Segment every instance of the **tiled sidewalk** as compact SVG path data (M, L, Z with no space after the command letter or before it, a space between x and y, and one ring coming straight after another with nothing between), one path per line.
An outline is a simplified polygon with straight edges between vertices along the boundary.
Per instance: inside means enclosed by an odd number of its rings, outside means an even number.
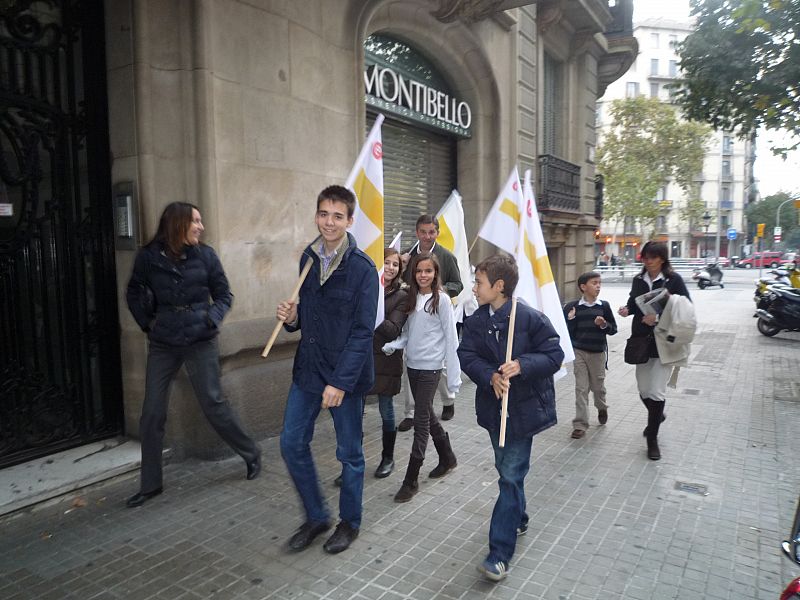
M76 499L0 520L0 597L6 600L173 599L423 599L436 598L549 599L774 598L798 569L780 556L779 543L789 530L800 485L800 463L794 456L800 412L797 366L800 359L800 334L783 334L769 340L756 331L749 285L729 286L722 290L693 291L701 322L692 369L682 371L677 390L670 394L661 439L662 461L647 461L642 435L646 414L637 395L632 367L622 363L622 349L631 321L620 319L621 331L612 341L608 387L611 406L608 425L591 427L583 440L570 440L573 397L571 374L557 383L560 424L535 438L533 467L527 485L531 530L520 539L508 579L496 585L483 581L474 568L486 553L488 522L496 494L496 478L488 435L475 424L472 403L473 386L467 383L457 399L455 420L446 423L460 466L442 480L421 479L420 493L408 504L394 504L410 448L411 433L398 434L397 471L382 481L370 476L380 458L380 422L375 403L367 406L365 448L368 461L362 533L349 551L332 557L322 552L321 541L301 554L288 554L282 546L303 518L274 439L263 441L265 468L259 480L247 482L239 458L216 463L191 461L166 467L164 494L140 509L125 509L124 500L138 485L130 479L87 489ZM313 448L329 501L335 506L339 497L331 482L338 472L330 419L322 415ZM601 295L617 307L627 296L627 285L607 285ZM431 446L424 473L436 464Z

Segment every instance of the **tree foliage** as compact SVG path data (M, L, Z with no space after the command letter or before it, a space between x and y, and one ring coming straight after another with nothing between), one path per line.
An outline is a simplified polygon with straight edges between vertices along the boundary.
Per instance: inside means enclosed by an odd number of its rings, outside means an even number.
M751 238L755 236L757 223L765 223L764 247L768 248L773 245L772 238L773 229L777 223L777 214L778 208L782 203L787 202L780 209L780 223L782 230L782 239L786 248L797 248L800 244L800 226L798 222L798 211L790 200L798 199L799 195L781 192L768 196L757 202L750 204L745 208L750 230L748 234Z
M696 28L679 46L681 76L675 98L688 118L710 123L717 129L734 130L746 135L762 127L786 130L795 135L800 135L800 3L796 0L692 0L692 14L697 20Z
M610 111L612 122L609 130L604 133L598 152L598 170L605 176L604 215L608 219L617 221L632 217L647 226L652 226L662 210L655 199L659 189L672 179L681 187L687 199L687 205L697 211L699 189L694 180L701 171L710 129L707 125L680 120L673 106L664 104L653 98L639 97L612 101ZM694 215L691 210L684 217Z

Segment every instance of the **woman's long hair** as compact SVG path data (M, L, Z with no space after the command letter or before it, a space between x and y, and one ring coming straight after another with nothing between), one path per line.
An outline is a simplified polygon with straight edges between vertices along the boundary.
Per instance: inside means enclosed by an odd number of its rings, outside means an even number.
M395 248L389 247L384 248L384 261L390 256L397 255L399 266L397 274L387 287L383 288L385 293L395 292L400 288L402 281L403 265L398 251Z
M158 229L155 235L148 245L155 243L161 243L171 258L176 259L181 256L186 242L186 238L193 221L193 210L199 210L195 205L184 202L172 202L166 206L160 218Z
M665 243L659 242L649 241L642 247L641 254L642 260L646 257L658 257L662 259L663 263L661 267L661 271L666 278L674 274L674 271L668 257L668 250ZM644 265L640 274L643 275L647 270Z
M434 254L427 252L423 252L417 254L411 261L409 265L410 273L409 299L406 311L409 315L415 311L417 295L420 293L418 284L416 278L416 269L418 264L423 261L427 260L431 261L434 267L434 276L431 285L432 295L425 305L424 310L432 315L437 314L438 310L440 283L440 269L438 260Z

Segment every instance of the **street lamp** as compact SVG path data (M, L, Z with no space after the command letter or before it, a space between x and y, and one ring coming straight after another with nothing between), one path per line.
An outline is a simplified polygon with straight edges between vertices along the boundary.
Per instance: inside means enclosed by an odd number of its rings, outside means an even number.
M704 223L704 231L705 229L704 238L704 264L707 264L707 258L708 244L707 235L710 223L712 218L707 209L701 217Z

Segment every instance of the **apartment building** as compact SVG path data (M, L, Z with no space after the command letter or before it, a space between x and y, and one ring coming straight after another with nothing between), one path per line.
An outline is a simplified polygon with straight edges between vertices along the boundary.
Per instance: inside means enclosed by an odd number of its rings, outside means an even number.
M706 255L730 257L743 254L746 226L744 208L756 192L753 177L753 163L755 159L755 145L753 141L740 139L731 132L718 131L712 133L705 157L702 172L697 174L697 182L700 186L700 196L707 209L702 218L690 223L681 213L687 202L685 194L674 181L666 181L654 199L662 210L655 224L655 238L668 244L671 258L696 258ZM613 100L645 95L669 104L672 92L667 86L680 77L679 62L676 47L692 30L691 24L664 19L649 19L634 24L634 35L638 42L639 54L627 73L610 85L598 103L597 112L600 138L604 127L610 126L610 105ZM618 256L635 257L642 243L650 239L652 231L642 231L642 225L629 219L627 223L602 221L596 239L596 251Z

